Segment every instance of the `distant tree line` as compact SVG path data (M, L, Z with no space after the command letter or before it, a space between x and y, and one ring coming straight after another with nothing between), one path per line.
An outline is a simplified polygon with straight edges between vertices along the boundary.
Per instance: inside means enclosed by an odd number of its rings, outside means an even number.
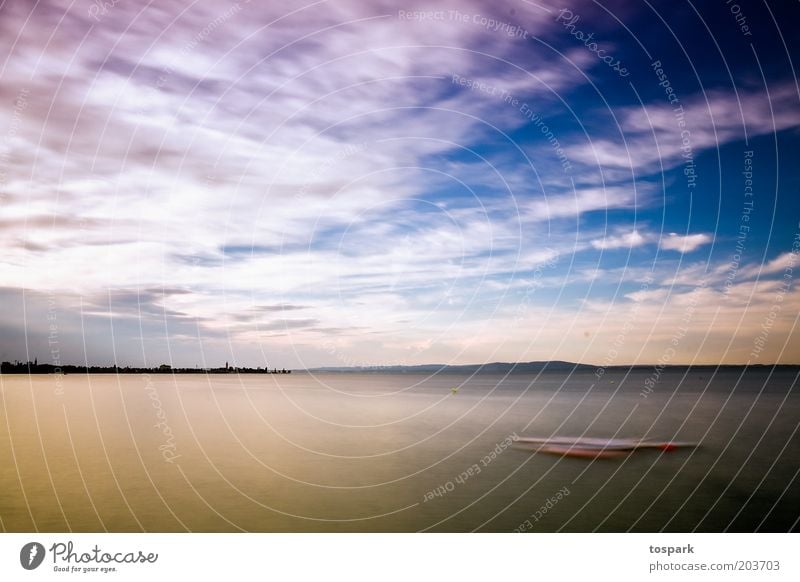
M167 364L162 364L156 367L106 366L88 366L41 364L36 360L24 362L17 361L0 363L0 374L89 374L185 374L189 373L222 374L226 373L247 374L290 374L292 370L263 367L254 368L229 366L226 361L225 367L211 368L187 368L173 367Z

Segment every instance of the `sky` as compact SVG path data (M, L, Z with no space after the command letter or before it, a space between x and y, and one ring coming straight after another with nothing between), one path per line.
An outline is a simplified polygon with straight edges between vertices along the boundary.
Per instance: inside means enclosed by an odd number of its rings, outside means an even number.
M800 88L796 76L800 50L793 27L800 15L798 2L449 1L429 2L332 0L313 2L14 0L0 5L0 359L60 364L288 367L393 365L561 360L605 366L627 364L800 363L797 321L800 311Z

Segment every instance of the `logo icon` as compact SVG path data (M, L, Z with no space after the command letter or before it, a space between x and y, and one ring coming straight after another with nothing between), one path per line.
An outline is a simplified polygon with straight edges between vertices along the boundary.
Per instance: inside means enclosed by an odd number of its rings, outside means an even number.
M37 542L30 542L23 546L20 552L20 562L23 568L27 570L33 570L40 566L44 559L46 552L44 546Z

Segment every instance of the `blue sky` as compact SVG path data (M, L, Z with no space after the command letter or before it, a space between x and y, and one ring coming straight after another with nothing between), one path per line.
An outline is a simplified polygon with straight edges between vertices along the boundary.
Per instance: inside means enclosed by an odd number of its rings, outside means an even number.
M460 2L198 2L118 3L10 2L0 7L0 232L4 251L0 261L0 358L81 363L284 366L457 363L559 359L604 365L635 363L800 363L795 327L800 304L796 283L800 211L798 47L789 25L800 15L796 3Z

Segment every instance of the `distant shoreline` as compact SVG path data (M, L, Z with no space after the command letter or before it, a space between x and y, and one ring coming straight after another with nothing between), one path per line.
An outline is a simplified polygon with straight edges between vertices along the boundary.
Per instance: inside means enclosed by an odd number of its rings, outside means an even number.
M651 371L656 367L664 371L693 371L742 370L746 369L763 370L775 369L800 371L800 364L699 364L695 365L677 364L664 366L656 364L618 365L604 367L559 361L543 362L509 363L497 362L485 364L458 365L432 364L405 366L325 367L292 370L283 368L254 368L229 366L214 368L188 368L174 367L164 364L154 367L87 366L43 364L35 362L1 362L0 375L17 374L33 375L48 374L230 374L317 374L328 373L377 374L535 374L546 372L575 373L594 372L599 378L607 372Z
M216 368L184 368L174 367L164 364L154 367L87 366L42 364L35 362L1 362L0 367L0 374L26 374L30 375L51 374L291 374L292 370L273 368L255 368L228 366Z
M599 378L606 372L651 371L656 368L667 371L687 371L742 370L746 369L763 370L775 369L800 371L800 364L676 364L672 365L648 364L602 366L559 362L498 363L467 365L436 365L348 367L320 367L295 371L301 373L353 373L376 374L384 373L401 374L417 373L424 374L439 373L462 374L532 374L544 372L600 372Z

